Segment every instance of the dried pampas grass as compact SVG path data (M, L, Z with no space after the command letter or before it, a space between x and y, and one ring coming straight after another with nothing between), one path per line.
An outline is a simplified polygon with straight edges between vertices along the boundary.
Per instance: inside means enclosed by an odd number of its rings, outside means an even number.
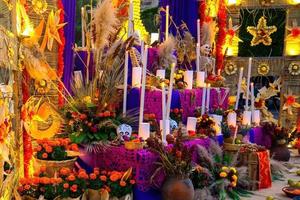
M170 36L159 46L158 51L160 63L159 64L165 68L169 66L173 63L176 62L176 58L173 54L176 45L176 41L173 36Z
M115 8L114 8L111 0L104 0L102 3L100 0L94 12L93 17L92 24L94 28L95 33L94 38L95 46L97 49L101 49L108 45L109 43L109 37L118 30L116 28L119 23L118 19L117 18L117 13Z

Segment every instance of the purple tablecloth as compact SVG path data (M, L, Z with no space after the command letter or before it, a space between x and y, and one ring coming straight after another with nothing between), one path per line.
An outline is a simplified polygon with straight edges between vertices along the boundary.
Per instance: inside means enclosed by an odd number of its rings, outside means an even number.
M249 131L250 141L252 143L258 144L259 145L264 146L268 149L270 149L272 145L272 140L270 136L271 135L264 134L262 127L254 127Z
M117 170L124 171L131 167L133 167L134 174L138 189L142 191L146 191L154 187L160 187L164 181L164 177L163 172L154 178L153 182L151 182L151 177L157 168L155 164L158 159L158 155L148 150L126 150L123 145L118 147L111 147L105 150L98 153L90 153L88 154L81 149L82 156L80 158L87 166L92 167L98 167L101 169ZM197 158L196 153L192 148L197 145L209 146L209 139L196 139L186 142L186 144L193 153L193 160L195 161Z
M189 89L182 90L173 90L172 95L171 105L171 109L178 108L183 108L183 121L186 122L187 117L194 115L195 108L202 106L202 88L197 89L187 90ZM144 114L155 114L157 120L162 120L162 96L160 90L147 90L145 94L145 103ZM225 91L230 89L226 88L221 88L219 93L216 91L220 88L212 88L210 94L210 109L215 108L219 106L226 110L228 107L228 93ZM127 98L127 110L138 108L140 104L140 89L134 88L129 91ZM219 101L227 94L223 102Z

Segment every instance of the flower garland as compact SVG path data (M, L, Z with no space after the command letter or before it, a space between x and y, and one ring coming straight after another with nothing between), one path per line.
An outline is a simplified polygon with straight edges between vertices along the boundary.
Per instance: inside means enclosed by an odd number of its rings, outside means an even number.
M224 58L223 47L225 43L226 39L226 21L227 17L225 4L224 0L220 0L219 2L218 21L218 25L219 29L218 36L216 44L216 57L217 69L222 69L223 67Z
M203 24L206 19L205 10L206 12L206 1L200 1L199 8L198 7L198 12L200 19L200 26L202 27Z
M57 75L60 81L59 80L58 87L59 92L58 97L58 105L60 108L63 107L64 103L63 92L63 84L61 80L63 75L64 67L64 55L65 43L64 28L62 28L58 30L61 41L61 44L59 44L58 51L58 62L57 71ZM63 0L58 0L57 3L57 7L63 11L61 12L60 13L60 23L64 23L64 7L62 1Z

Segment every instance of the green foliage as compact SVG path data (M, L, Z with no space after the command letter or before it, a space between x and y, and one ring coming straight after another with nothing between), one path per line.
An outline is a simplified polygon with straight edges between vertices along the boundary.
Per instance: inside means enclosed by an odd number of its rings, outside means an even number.
M158 32L158 28L159 28L157 25L156 20L158 12L158 7L154 7L156 8L152 8L142 11L141 14L141 18L146 29L149 33Z

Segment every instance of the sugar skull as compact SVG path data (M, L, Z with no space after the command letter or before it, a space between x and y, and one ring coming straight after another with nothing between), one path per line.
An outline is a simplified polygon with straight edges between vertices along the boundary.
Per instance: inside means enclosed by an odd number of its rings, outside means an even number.
M170 120L170 130L173 130L178 128L178 125L176 121L171 119Z
M130 138L132 133L132 127L126 124L120 124L122 125L118 126L117 131L118 135L120 136L121 140L124 140L125 136L126 137Z

